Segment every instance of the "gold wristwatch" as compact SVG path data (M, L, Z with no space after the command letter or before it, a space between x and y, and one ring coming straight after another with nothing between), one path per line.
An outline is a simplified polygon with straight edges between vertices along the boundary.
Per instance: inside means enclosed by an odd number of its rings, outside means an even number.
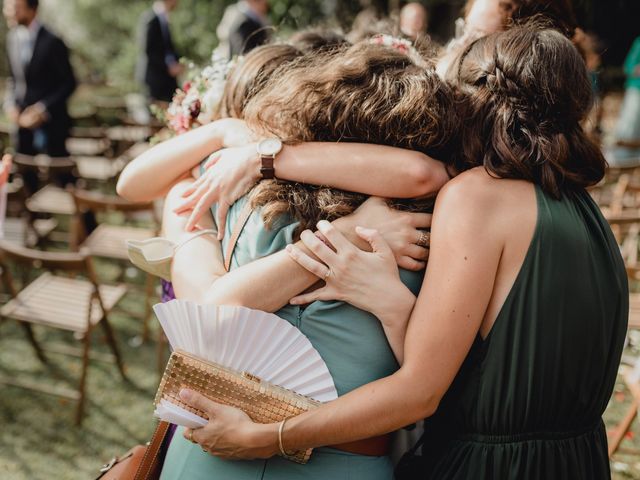
M263 179L275 179L275 172L274 161L277 154L282 150L283 146L282 141L277 138L268 138L260 141L257 145L257 152L260 156L261 164L260 172Z

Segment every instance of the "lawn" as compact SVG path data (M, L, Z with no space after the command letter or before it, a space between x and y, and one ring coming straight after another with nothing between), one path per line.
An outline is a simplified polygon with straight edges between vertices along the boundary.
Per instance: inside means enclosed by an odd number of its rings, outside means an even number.
M111 316L124 357L129 382L123 381L114 365L96 361L91 361L87 385L88 399L85 418L81 427L76 427L73 421L75 404L55 397L3 385L0 391L0 478L4 480L83 480L95 478L100 465L116 454L122 453L133 445L148 440L154 426L152 401L160 378L156 369L156 349L154 341L138 344L143 322L130 314L117 309ZM54 383L74 387L78 378L80 366L79 359L58 354L50 354L50 366L43 366L36 358L21 329L12 321L5 321L0 326L0 376L14 376L50 385ZM640 455L618 455L612 465L615 480L635 478L640 479ZM621 418L630 400L630 393L619 383L605 415L605 421L609 427ZM79 344L72 335L41 328L36 333L44 344ZM144 311L144 294L132 287L120 305L128 311L139 314ZM98 263L101 278L112 281L116 270L104 263ZM100 330L96 330L93 344L96 351L108 352ZM632 338L632 344L627 350L627 354L640 355L640 335ZM640 440L632 433L623 445L628 448L640 448ZM142 278L136 278L133 283L141 284Z

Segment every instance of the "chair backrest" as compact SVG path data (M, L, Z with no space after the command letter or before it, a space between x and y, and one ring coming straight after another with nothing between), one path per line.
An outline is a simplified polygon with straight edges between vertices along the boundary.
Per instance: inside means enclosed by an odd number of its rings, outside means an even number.
M98 192L75 188L69 190L73 197L78 211L83 212L89 211L98 212L117 211L126 213L147 211L154 212L153 202L148 202L138 203L130 202L118 196L112 195L106 195Z
M22 154L15 154L14 158L14 162L19 169L44 170L54 170L58 171L65 170L71 170L76 167L73 159L69 157L50 157L46 155L39 155L33 156Z
M0 240L0 260L50 270L62 270L78 272L85 271L87 267L87 263L90 257L87 252L49 252L23 247L10 243L5 240Z
M130 202L120 197L113 195L108 195L98 192L75 188L70 188L69 191L73 197L76 207L74 217L72 221L72 248L80 244L86 237L88 233L86 230L83 217L85 213L90 212L96 213L103 212L120 212L124 214L139 212L149 212L158 230L160 223L152 202L136 203Z
M12 244L4 240L0 240L0 263L2 279L12 297L16 297L19 291L14 282L9 267L10 262L33 269L42 269L52 271L63 271L71 273L83 273L93 285L95 295L99 297L99 287L97 276L93 268L88 252L76 252L72 253L62 252L47 252L23 247ZM98 300L102 307L102 299L98 298Z

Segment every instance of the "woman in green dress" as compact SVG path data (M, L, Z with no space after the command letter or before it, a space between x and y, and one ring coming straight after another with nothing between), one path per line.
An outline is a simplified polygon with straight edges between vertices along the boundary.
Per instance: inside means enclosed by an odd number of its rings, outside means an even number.
M194 440L214 455L224 458L266 458L280 451L332 444L383 434L426 417L425 461L415 478L454 479L602 479L610 477L605 429L601 417L612 391L623 346L628 314L628 289L624 264L608 225L584 188L600 181L606 165L599 149L586 138L579 123L589 109L591 91L584 62L571 43L556 31L519 27L478 40L469 46L448 72L451 80L467 98L469 109L465 132L466 170L442 189L434 211L430 257L423 285L410 318L403 313L400 293L397 302L389 302L389 293L403 290L388 247L377 232L361 228L358 233L372 244L373 253L359 251L329 223L320 222L319 229L333 249L310 234L302 238L320 262L292 248L291 255L317 276L326 279L326 287L295 298L293 304L340 298L372 312L388 327L406 331L406 341L393 347L402 365L396 373L351 392L318 409L288 420L285 424L260 425L252 423L242 412L215 404L193 392L183 391L183 398L208 412L213 421L192 433Z
M449 153L457 124L452 91L435 73L402 51L386 46L366 42L309 59L287 69L286 77L296 81L283 96L277 84L266 87L248 108L256 129L275 132L290 142L311 141L368 141L422 152L439 157ZM272 258L276 252L283 251L285 260L297 268L284 252L285 247L298 239L301 230L325 217L350 222L360 214L354 210L367 199L365 195L322 187L278 181L262 183L230 207L224 227L227 234L216 250L226 252L234 229L248 203L254 208L234 247L229 277L255 260ZM388 455L388 437L375 438L363 443L316 449L309 464L299 465L281 458L240 462L217 459L179 434L172 439L163 468L161 479L294 479L387 479L392 477L392 465ZM275 309L277 314L300 329L310 340L328 366L340 395L394 372L399 366L387 337L394 337L372 314L341 301L332 300L303 307L290 305ZM220 256L213 258L205 254L197 258L199 245L216 240L210 237L194 239L178 251L174 259L172 278L177 297L215 303L234 304L233 298L223 298L225 279L203 280L203 275L221 267ZM405 258L397 261L416 271L403 270L400 277L408 289L406 297L412 303L420 286L424 264ZM276 287L272 281L265 285L274 291L269 297L279 298L282 306L290 297L282 287L286 281L281 277ZM411 216L415 226L429 226L430 215L422 213L406 214ZM418 211L433 201L415 201L403 202L410 209ZM412 244L412 256L420 258L427 256L424 247ZM378 201L378 206L368 207L384 211L388 220L390 211L385 202ZM165 230L183 231L169 224L181 219L166 218ZM399 129L400 125L410 126L411 136ZM278 122L286 110L290 121ZM211 289L200 296L203 284ZM252 295L260 298L261 292L253 288ZM217 205L212 217L219 218ZM340 218L351 213L352 220ZM319 65L325 69L319 74Z

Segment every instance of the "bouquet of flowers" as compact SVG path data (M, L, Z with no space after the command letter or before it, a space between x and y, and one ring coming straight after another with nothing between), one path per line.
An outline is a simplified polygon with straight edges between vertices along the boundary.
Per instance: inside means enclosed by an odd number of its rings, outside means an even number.
M165 123L172 133L178 135L212 121L218 109L224 90L225 83L229 73L235 64L235 60L229 61L214 51L211 59L211 63L202 69L197 67L193 63L188 64L187 72L187 79L181 88L177 89L169 106L166 110L156 107L153 112L161 122Z

